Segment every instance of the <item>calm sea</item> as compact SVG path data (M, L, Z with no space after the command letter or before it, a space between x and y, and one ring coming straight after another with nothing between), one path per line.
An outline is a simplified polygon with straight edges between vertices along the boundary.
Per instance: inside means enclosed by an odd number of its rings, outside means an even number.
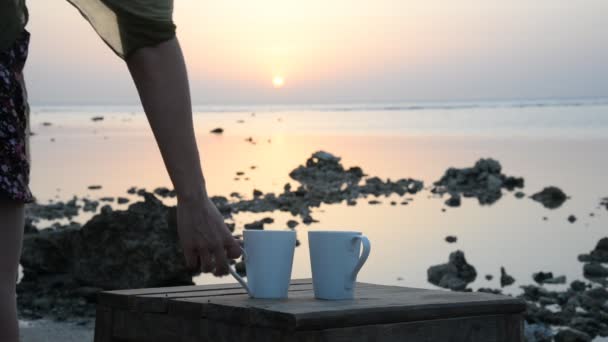
M558 210L549 210L528 199L517 199L509 192L493 206L480 206L475 200L464 199L462 207L442 212L443 199L431 198L428 190L417 194L409 206L392 206L388 203L398 197L382 199L383 205L372 206L362 199L357 206L325 205L312 212L319 223L296 228L302 244L297 250L293 277L310 277L307 240L307 230L361 230L372 240L372 255L360 274L361 281L432 288L426 281L426 270L431 265L446 262L450 252L461 248L480 274L472 287L499 287L499 270L502 265L518 282L507 291L517 293L519 285L532 283L531 274L541 270L567 276L569 281L582 277L582 265L575 259L579 253L590 251L601 236L608 236L608 210L598 207L601 197L608 197L608 100L594 100L457 103L434 103L314 106L255 106L251 107L195 106L195 125L210 194L224 196L236 191L250 197L253 189L278 193L289 180L288 172L304 162L315 151L324 150L340 156L345 167L360 166L369 175L392 179L411 177L424 180L427 185L438 179L448 167L467 167L483 156L500 160L505 174L525 177L525 193L531 194L549 185L560 186L572 198ZM58 107L34 106L32 114L32 187L40 202L78 197L124 196L130 186L152 188L171 185L144 115L139 107L70 106ZM243 213L234 218L238 226L269 215L276 219L270 229L285 229L289 214L276 212L258 215ZM199 283L228 282L233 280L199 277ZM444 241L445 235L457 235L458 243L449 245ZM219 137L208 132L221 126L226 132ZM234 180L237 171L245 171L247 179ZM579 220L572 225L566 218L573 213ZM102 190L92 191L86 188L94 184L103 186ZM494 280L486 281L485 274L494 274ZM103 121L91 121L93 116L103 116ZM90 216L82 216L77 220L84 222ZM245 142L250 136L256 144Z

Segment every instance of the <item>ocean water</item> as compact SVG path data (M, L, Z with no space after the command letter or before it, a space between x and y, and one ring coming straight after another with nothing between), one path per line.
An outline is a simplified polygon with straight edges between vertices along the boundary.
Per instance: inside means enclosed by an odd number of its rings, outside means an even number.
M526 178L525 194L530 195L549 185L560 186L571 198L560 209L549 210L528 198L518 199L508 192L493 206L480 206L475 199L464 199L461 207L442 211L444 199L434 197L426 190L412 196L413 202L407 206L391 206L389 202L400 197L380 198L382 205L372 206L363 198L356 207L325 205L313 211L312 216L321 222L309 226L299 225L296 229L302 245L296 251L293 278L310 277L307 235L308 230L359 230L372 240L372 254L358 277L361 281L417 287L433 288L425 279L428 266L446 262L450 252L460 248L477 271L479 277L470 287L499 287L499 270L502 265L518 281L505 292L519 293L518 286L532 283L531 273L541 270L567 276L569 281L582 278L582 264L576 260L577 254L589 252L600 238L608 235L608 210L599 207L600 199L607 196L608 100L591 100L458 103L429 103L315 106L196 106L194 120L210 194L226 196L235 191L251 198L253 189L269 192L281 192L285 183L297 184L287 175L316 151L323 150L341 157L344 167L361 166L367 175L395 179L409 177L423 180L427 186L438 180L447 168L472 166L480 157L491 157L500 161L506 174ZM32 188L40 202L69 199L75 195L80 197L125 196L129 186L149 188L171 185L142 109L135 106L107 107L101 106L57 107L33 106L32 111ZM293 219L288 213L275 212L260 214L241 213L234 216L238 229L248 222L268 216L276 219L269 229L285 229L287 220ZM196 278L197 283L234 282L231 278L203 276ZM445 235L457 235L458 243L449 245L444 241ZM208 132L217 126L225 129L224 135L213 135ZM247 179L235 180L236 171L245 171ZM566 220L569 215L576 215L579 219L573 225ZM93 184L103 186L100 191L87 190ZM104 116L104 121L92 122L93 116ZM91 215L83 215L76 220L84 223ZM494 280L486 281L485 274L493 274ZM244 141L251 136L255 144Z

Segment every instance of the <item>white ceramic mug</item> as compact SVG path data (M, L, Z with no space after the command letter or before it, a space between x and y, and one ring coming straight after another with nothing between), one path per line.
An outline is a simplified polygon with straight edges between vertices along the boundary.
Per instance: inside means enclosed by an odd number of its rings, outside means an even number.
M316 299L335 300L353 299L357 275L369 256L371 248L369 240L359 232L325 231L311 231L308 233L314 292ZM363 245L363 251L361 255L361 245Z
M270 299L283 299L287 298L291 277L294 252L296 244L296 233L292 231L254 230L245 230L243 236L244 243L243 256L246 268L247 277L247 281L237 274L234 269L230 266L230 273L245 289L251 298Z

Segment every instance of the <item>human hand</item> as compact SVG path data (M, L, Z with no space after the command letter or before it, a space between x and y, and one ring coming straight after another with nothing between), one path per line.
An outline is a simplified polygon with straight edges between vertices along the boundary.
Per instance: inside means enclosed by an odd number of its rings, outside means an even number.
M216 276L223 276L229 273L228 258L235 259L241 255L241 248L238 242L231 234L224 222L224 218L213 203L207 196L194 200L178 200L177 211L177 217L178 233L188 268L195 270L199 269L204 273L212 273Z

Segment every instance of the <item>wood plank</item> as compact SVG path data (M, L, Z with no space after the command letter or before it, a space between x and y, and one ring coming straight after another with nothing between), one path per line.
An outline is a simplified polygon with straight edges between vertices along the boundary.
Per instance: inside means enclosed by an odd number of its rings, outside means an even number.
M220 297L215 298L203 297L198 297L182 298L176 297L164 302L167 305L166 309L170 315L177 316L185 318L194 319L208 316L210 310L215 310L216 308L207 307L206 304L214 304ZM295 292L299 293L298 296L313 298L314 296L312 285L301 285L290 287L288 302L292 298L296 297ZM235 299L239 303L250 299L247 294L244 292L242 293L224 297L224 299ZM364 284L356 285L360 288L377 286L377 285L362 283ZM270 300L265 300L272 303L283 302L285 301ZM264 300L256 299L255 301L261 304ZM153 309L165 309L160 306ZM223 310L227 312L225 308L220 308L216 310ZM248 316L248 313L242 313L242 315Z
M371 325L313 331L296 332L291 340L295 342L383 342L406 341L443 342L447 341L454 342L523 342L522 328L512 326L512 322L522 322L522 315L494 315L492 316L483 316L447 319L378 325Z
M204 318L220 321L290 330L310 330L337 327L416 321L420 320L470 316L520 313L525 310L525 304L520 300L509 297L483 293L463 293L394 287L373 286L369 287L363 286L357 290L357 299L350 301L324 301L312 299L312 291L302 291L291 293L288 301L250 299L245 295L220 297L177 299L169 300L169 315L199 314Z
M112 329L112 335L115 339L123 341L137 342L141 341L150 342L179 341L181 333L180 329L181 325L178 319L165 315L161 314L141 313L123 310L113 310L114 322Z
M113 342L111 333L112 331L112 309L99 305L96 308L96 314L94 336L94 342Z
M130 297L129 304L129 309L135 311L157 313L164 313L168 312L168 303L173 299L197 299L216 298L234 296L247 296L247 292L241 288L236 288L234 289L228 289L208 291L199 291L185 292L166 294L160 294L137 296ZM290 293L293 293L301 291L306 291L310 292L312 289L312 284L297 284L290 287Z
M167 322L158 322L154 319L165 315L126 313L128 318L135 321L124 321L133 329L125 334L119 334L120 341L141 342L171 341L180 342L239 342L244 341L267 342L389 342L397 341L450 342L523 342L523 336L522 315L497 315L455 318L436 320L338 328L322 330L296 331L282 331L277 329L249 326L240 326L226 322L210 321L206 319L192 320L181 320L167 331Z
M227 284L204 285L188 286L164 287L156 288L132 289L109 291L105 291L98 294L98 302L107 307L123 309L129 309L129 298L133 296L152 295L177 294L185 292L202 291L218 291L232 289L243 289L238 283L229 283ZM291 281L291 286L312 284L312 279L296 279Z

